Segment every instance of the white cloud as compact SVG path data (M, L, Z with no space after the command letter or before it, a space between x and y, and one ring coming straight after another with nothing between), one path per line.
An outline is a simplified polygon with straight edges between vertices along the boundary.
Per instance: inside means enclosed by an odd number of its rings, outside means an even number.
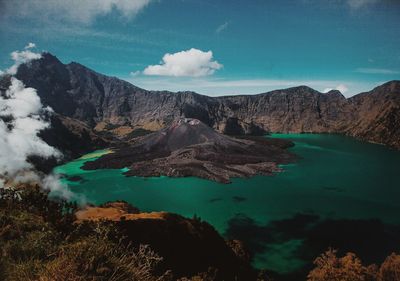
M42 114L46 111L51 113L51 109L43 107L35 89L31 88L26 88L21 81L11 76L11 84L4 94L0 96L0 189L11 183L39 183L44 189L49 191L54 196L75 200L82 204L86 203L84 198L77 196L69 190L67 186L63 185L59 180L58 176L53 174L45 175L36 172L33 166L27 159L31 156L38 156L46 159L52 157L60 158L63 155L56 149L45 142L38 136L39 132L49 127L51 125L42 118Z
M337 90L341 92L343 94L345 94L349 90L347 86L343 84L340 84L334 88L329 88L329 87L324 89L323 91L322 89L322 93L326 93L333 90Z
M144 69L143 74L148 75L168 76L183 77L181 76L197 77L211 75L217 70L222 68L223 65L214 60L212 51L205 52L194 48L192 49L171 54L168 53L163 56L162 60L159 65L150 65Z
M331 88L326 88L320 92L325 93L327 93L335 89Z
M90 24L97 16L105 15L115 10L119 12L124 18L132 18L139 12L149 4L153 0L67 0L15 0L13 1L4 1L4 7L5 15L13 17L15 16L24 18L29 17L39 19L45 19L53 21L53 19Z
M9 68L6 71L8 74L15 75L18 69L19 65L23 64L35 59L39 59L41 58L41 54L40 53L36 53L29 50L28 46L29 46L34 43L30 43L24 48L27 50L21 51L15 51L11 53L11 58L14 62L14 64Z
M60 182L57 175L44 175L36 171L33 166L28 160L30 156L38 156L45 159L53 157L58 158L62 157L61 152L49 145L38 136L40 132L50 126L43 116L53 113L51 108L43 106L35 88L28 88L19 80L12 76L10 77L10 85L6 91L0 94L0 189L16 183L31 183L40 184L44 189L49 190L52 195L75 200L83 204L85 202L84 198L74 195L68 188ZM12 53L12 57L15 63L7 72L13 75L19 64L27 62L32 59L39 58L39 54L32 53L29 49L35 47L35 43L30 43L25 47L26 51L16 51Z
M29 42L28 45L26 45L24 49L29 49L36 48L36 44L31 42Z
M347 0L348 5L352 8L355 9L363 8L364 7L369 5L374 4L378 2L378 0Z
M0 175L3 177L13 177L19 172L32 169L32 165L27 160L28 156L33 155L37 155L44 158L48 158L53 156L57 157L61 155L56 149L50 146L38 137L38 133L50 125L40 117L41 112L44 110L35 89L31 88L25 88L22 82L12 76L11 84L4 97L0 95L0 117L7 117L8 122L0 118Z
M341 84L337 86L336 89L337 90L341 92L343 94L347 92L349 91L347 90L349 90L347 86L343 84Z
M81 194L77 194L71 191L66 184L63 184L60 179L60 176L56 174L50 174L41 179L41 181L43 189L49 191L51 196L63 198L67 200L72 200L78 203L78 205L82 206L86 205L87 201L87 200L85 196Z
M355 71L359 73L370 74L389 74L387 75L394 74L400 74L400 71L396 71L391 69L375 68L359 68Z
M229 22L226 22L222 24L216 28L215 32L218 34L222 32L223 31L228 28L229 24Z
M31 114L37 114L42 107L39 96L38 96L33 88L25 88L19 80L14 79L11 84L7 92L8 99L0 99L0 103L1 115L6 116L11 115L17 118L22 118L27 117Z

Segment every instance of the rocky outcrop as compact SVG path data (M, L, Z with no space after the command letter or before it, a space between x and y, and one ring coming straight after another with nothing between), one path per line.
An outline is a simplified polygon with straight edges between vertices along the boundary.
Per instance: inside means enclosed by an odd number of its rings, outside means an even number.
M161 271L173 270L175 277L192 276L202 272L211 271L214 278L209 280L256 280L256 271L251 268L249 255L240 241L225 241L211 225L196 218L191 219L167 212L156 212L148 213L142 212L126 203L122 202L111 202L102 206L96 207L88 207L76 213L77 223L96 221L111 221L115 230L119 231L131 245L150 244L151 248L164 258Z
M77 63L63 64L51 54L45 53L42 58L20 66L16 77L27 85L36 88L44 104L49 105L59 114L85 122L91 127L104 127L109 123L117 133L133 131L138 128L155 131L169 125L179 117L196 118L224 134L262 134L266 132L288 132L341 133L357 137L364 140L381 143L400 148L399 139L399 124L400 112L399 89L400 81L389 82L368 92L347 99L338 91L331 91L327 93L321 93L306 86L302 86L255 95L209 97L190 92L147 91L122 80L97 73ZM115 130L123 126L123 130Z
M255 140L233 138L217 132L197 119L182 118L175 122L167 128L141 138L133 146L117 149L112 153L104 155L95 161L86 162L82 169L119 168L129 167L131 169L124 175L131 176L158 176L162 175L176 177L194 176L212 180L223 183L229 183L231 177L250 177L258 174L269 175L280 170L277 164L285 164L295 160L297 157L283 148L290 146L290 142L283 144L283 140L274 141L272 138L269 143Z

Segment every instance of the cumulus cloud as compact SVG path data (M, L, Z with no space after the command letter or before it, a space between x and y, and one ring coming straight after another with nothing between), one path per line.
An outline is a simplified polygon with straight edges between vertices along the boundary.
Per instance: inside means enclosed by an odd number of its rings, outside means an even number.
M185 76L196 77L211 75L217 70L221 69L223 65L214 60L212 51L205 52L194 48L192 49L171 54L168 53L163 56L162 60L159 65L150 65L144 69L143 74L147 75L170 76L181 77Z
M110 13L114 10L126 18L132 18L140 11L149 4L153 0L67 0L15 0L13 1L4 1L4 10L6 16L21 17L28 17L40 19L46 19L50 20L54 19L87 24L91 23L96 17Z
M35 89L31 88L25 88L22 82L12 76L10 87L0 99L0 173L3 177L14 177L21 171L26 171L34 168L26 159L33 154L44 158L48 158L53 156L57 157L61 155L56 149L50 146L38 137L38 133L50 125L40 117L44 110Z
M29 48L24 47L27 50L21 51L15 51L11 53L11 58L14 62L14 64L6 71L8 74L15 75L18 69L19 65L23 64L35 59L39 59L41 58L41 54L30 51Z
M31 42L29 42L25 47L24 49L29 49L36 48L36 44Z
M26 87L20 80L11 75L9 88L0 92L0 189L13 183L37 183L47 190L50 190L53 195L69 199L73 198L73 195L69 189L61 183L56 175L45 175L38 173L28 159L32 156L37 156L46 159L53 157L58 158L62 157L61 152L46 143L39 137L39 133L51 125L46 120L45 116L52 113L51 108L43 106L35 88ZM38 58L37 54L31 53L28 49L35 47L34 43L30 43L25 47L26 51L16 51L12 53L12 57L16 63L6 72L12 75L16 70L19 64L26 62L32 59ZM84 202L79 197L77 202Z
M42 106L42 105L38 96L35 89L31 88L25 88L23 84L18 79L12 78L10 87L6 92L6 98L0 98L0 114L3 116L7 116L11 115L19 120L18 118L22 118L30 116L32 114L38 114Z
M31 156L38 156L42 158L47 159L51 157L60 158L62 155L59 151L45 142L38 136L39 132L51 126L42 116L46 113L52 113L51 109L43 107L35 89L33 88L26 88L21 81L11 76L11 84L7 90L0 95L0 188L4 187L6 182L19 183L39 183L45 190L49 190L53 196L76 200L80 203L85 203L84 198L78 197L69 190L67 186L63 185L60 181L57 175L52 174L48 175L43 175L36 172L33 166L27 159Z

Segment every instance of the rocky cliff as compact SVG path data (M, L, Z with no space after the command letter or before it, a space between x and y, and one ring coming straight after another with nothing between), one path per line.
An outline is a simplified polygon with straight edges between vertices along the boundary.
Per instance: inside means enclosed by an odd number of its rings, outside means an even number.
M345 129L345 134L373 142L385 144L396 148L400 148L400 81L391 81L376 88L371 91L354 96L348 100L350 106L348 106L354 110L354 115Z
M228 96L214 98L190 92L146 91L120 79L99 74L77 63L63 64L54 56L45 52L41 59L20 66L16 76L28 86L36 88L44 104L49 105L59 114L82 121L95 130L102 131L112 128L115 136L124 137L138 128L153 131L166 127L179 117L195 118L223 133L235 135L244 134L261 134L267 132L285 132L342 133L368 141L381 143L400 148L400 81L391 81L372 90L347 99L338 91L331 91L327 93L321 93L306 86L302 86L254 95Z

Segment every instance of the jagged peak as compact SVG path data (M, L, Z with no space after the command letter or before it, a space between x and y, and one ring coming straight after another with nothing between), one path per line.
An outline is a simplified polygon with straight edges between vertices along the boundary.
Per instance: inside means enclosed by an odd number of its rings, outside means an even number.
M58 58L49 52L42 52L40 58L31 60L22 64L18 66L17 74L17 78L18 77L22 70L23 73L30 72L33 70L37 70L45 68L49 66L58 68L62 68L64 65Z
M97 74L95 75L100 76L112 78L117 78L115 77L110 77L100 73L86 66L74 61L70 62L71 63L66 64L66 67L75 71L79 71L83 72Z
M77 66L87 68L87 67L77 62L73 61L72 61L66 65Z
M77 62L73 61L67 64L62 63L57 57L51 53L46 51L41 53L42 57L36 61L40 62L42 64L50 64L57 65L57 64L66 66L76 70L82 70L106 77L123 81L127 83L136 88L143 90L145 90L117 77L108 76L100 73ZM306 85L301 85L282 89L278 89L258 94L259 95L262 95L281 92L284 93L298 92L299 93L305 93L322 94L322 93ZM392 80L376 87L369 92L385 89L391 91L400 91L400 80ZM179 94L194 95L208 98L211 96L204 95L191 91L181 91L175 93ZM332 90L324 94L331 95L344 96L341 92L337 90ZM227 98L241 96L247 96L252 97L258 95L228 95L226 96L221 96L216 98ZM164 92L173 93L168 91L150 91L153 92Z
M341 91L334 89L332 90L331 90L325 93L323 93L323 95L330 96L340 97L341 98L346 99L346 98L342 93Z
M341 91L335 89L331 89L333 90L329 90L328 92L325 92L325 94L338 94L342 95Z
M45 62L54 62L61 63L61 61L54 55L49 52L42 52L41 54L41 58L38 60Z

